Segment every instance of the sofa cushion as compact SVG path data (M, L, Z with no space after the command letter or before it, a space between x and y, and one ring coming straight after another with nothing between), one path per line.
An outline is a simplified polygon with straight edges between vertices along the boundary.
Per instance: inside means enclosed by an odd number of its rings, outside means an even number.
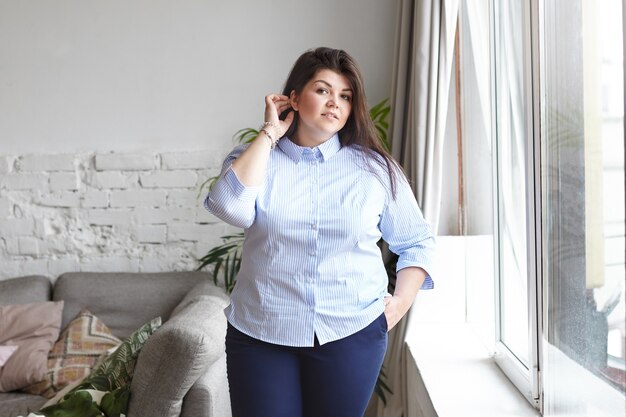
M115 336L125 339L135 330L154 317L161 317L164 321L168 319L173 309L190 289L200 281L210 276L204 272L175 272L173 273L67 273L60 276L55 283L53 300L64 300L63 328L77 315L82 308L87 308L107 324Z
M23 416L27 416L30 412L41 408L45 401L44 397L18 392L11 392L9 393L0 393L0 416L4 417Z
M197 294L191 301L183 300L186 304L182 309L176 309L176 313L148 340L139 357L131 387L131 395L129 411L135 415L166 416L180 416L183 399L192 385L206 370L209 365L213 363L224 354L224 341L226 322L223 310L228 303L226 295L222 291L213 296Z
M12 304L24 304L41 301L51 301L52 285L48 277L33 275L9 279L0 281L0 306Z
M18 346L17 350L8 360L0 370L0 392L6 392L20 389L44 379L47 368L47 356L59 335L63 302L41 302L0 306L0 344Z
M105 323L88 310L84 308L79 314L62 332L58 340L54 345L48 356L46 378L42 381L23 390L26 392L51 398L59 391L69 384L77 380L81 380L90 374L100 356L104 354L110 349L119 345L123 342L113 335Z

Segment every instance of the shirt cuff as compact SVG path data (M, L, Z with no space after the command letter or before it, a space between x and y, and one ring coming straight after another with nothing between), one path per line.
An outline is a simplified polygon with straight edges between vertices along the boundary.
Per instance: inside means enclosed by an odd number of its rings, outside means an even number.
M420 289L423 290L427 290L434 289L434 283L430 275L427 275Z
M396 267L396 272L408 267L419 267L426 271L427 275L425 279L420 288L420 290L425 290L434 289L434 281L430 275L429 270L431 270L430 266L425 264L407 261L399 261Z
M227 168L227 169L223 176L226 183L233 193L234 197L240 200L246 201L251 199L255 199L258 193L259 186L250 187L245 185L241 183L236 174L232 169L232 165Z

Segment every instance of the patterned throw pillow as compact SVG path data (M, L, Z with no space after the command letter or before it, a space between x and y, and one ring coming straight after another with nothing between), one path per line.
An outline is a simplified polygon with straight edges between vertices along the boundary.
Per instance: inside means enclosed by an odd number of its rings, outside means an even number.
M72 382L82 379L89 375L100 357L111 348L119 345L122 341L114 336L108 327L97 317L87 309L83 309L69 324L63 331L48 356L48 370L45 380L30 386L23 390L31 394L40 395L51 398L59 391Z
M58 404L51 405L43 408L37 412L31 413L29 417L41 416L50 417L89 417L93 416L118 417L126 415L130 396L130 387L136 361L140 351L146 341L161 325L161 318L159 317L144 325L130 336L87 377L73 389L69 391Z

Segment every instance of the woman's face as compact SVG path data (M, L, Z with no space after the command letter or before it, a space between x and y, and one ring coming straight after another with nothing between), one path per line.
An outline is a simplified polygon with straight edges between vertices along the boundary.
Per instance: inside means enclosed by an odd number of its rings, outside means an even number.
M312 78L305 86L299 96L293 91L290 98L293 109L298 111L299 117L298 125L293 140L301 146L314 147L327 140L344 127L351 112L352 106L352 97L353 93L347 77L343 75L328 69L323 69L316 72Z

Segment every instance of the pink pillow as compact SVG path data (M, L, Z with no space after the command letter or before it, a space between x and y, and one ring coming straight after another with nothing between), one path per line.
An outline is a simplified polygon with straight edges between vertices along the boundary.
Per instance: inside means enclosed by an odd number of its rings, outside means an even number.
M0 345L12 345L18 347L0 370L0 392L6 392L20 389L44 379L47 371L47 357L59 335L64 301L57 302L43 302L0 306Z
M11 356L18 348L17 346L0 346L0 367L1 369Z

